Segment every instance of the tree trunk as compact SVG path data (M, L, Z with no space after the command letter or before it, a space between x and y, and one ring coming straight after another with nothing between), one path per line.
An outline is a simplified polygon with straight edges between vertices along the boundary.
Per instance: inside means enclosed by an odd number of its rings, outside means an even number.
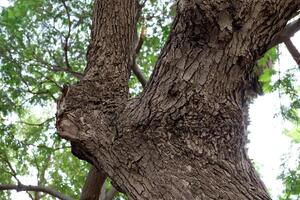
M110 176L118 190L125 191L133 200L150 199L181 199L185 200L196 199L202 200L224 199L239 200L243 199L260 200L271 199L246 154L247 100L253 89L252 74L254 63L266 50L268 46L300 6L300 0L239 0L235 1L217 0L177 0L177 14L168 40L163 49L147 87L140 97L128 100L128 88L127 84L132 60L136 17L139 6L131 0L116 0L108 1L96 0L93 18L92 39L88 54L88 64L84 78L77 84L65 88L58 104L57 126L60 136L71 141L73 153L80 158L87 160Z

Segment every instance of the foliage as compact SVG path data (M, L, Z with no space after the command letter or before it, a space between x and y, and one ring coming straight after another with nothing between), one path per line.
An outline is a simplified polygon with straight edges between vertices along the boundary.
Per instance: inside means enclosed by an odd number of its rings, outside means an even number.
M285 70L280 69L276 71L273 67L269 68L268 63L274 63L278 57L275 49L273 48L265 54L263 58L258 61L258 66L260 66L264 69L262 74L259 79L263 86L263 90L265 93L272 92L278 92L280 99L280 113L277 113L284 119L290 122L294 125L294 128L290 130L286 130L285 134L291 138L294 144L300 144L300 126L299 128L300 121L299 114L300 104L299 71L299 67L285 66L289 68ZM300 198L300 157L296 160L286 156L282 165L282 173L278 178L282 180L284 187L283 193L280 198L280 200L292 200ZM293 159L296 164L296 166L289 166L290 160L291 162ZM298 148L297 152L299 157L300 156L299 150Z
M274 92L278 92L281 99L287 98L288 99L285 104L281 104L281 110L280 114L286 119L294 123L298 123L300 120L299 115L298 117L300 106L300 99L299 94L300 90L298 81L297 76L299 76L299 68L295 67L291 68L290 66L285 66L290 68L284 71L280 69L276 71L273 65L278 58L278 53L276 48L271 48L257 63L258 69L262 69L263 71L260 76L259 80L262 84L263 90L265 93Z
M288 155L283 163L283 173L278 177L282 180L285 187L282 195L279 200L290 200L299 199L300 195L300 163L299 161L300 157L294 161L294 166L289 166L289 161L294 160L289 156ZM294 144L298 146L297 152L299 152L300 134L300 127L296 126L291 130L286 130L285 133L292 139Z
M280 113L276 114L279 115L292 124L293 124L294 128L290 130L286 130L285 134L291 138L293 142L296 147L300 142L300 129L299 125L300 123L299 112L300 106L299 69L298 67L284 66L289 69L285 70L281 69L275 70L274 67L270 67L270 63L274 63L278 59L276 49L272 49L266 53L262 59L258 61L257 65L260 66L263 71L259 79L263 87L263 91L266 93L273 92L278 92L280 99ZM280 200L288 200L299 199L300 195L300 157L296 160L287 155L284 159L282 166L282 173L278 178L282 180L284 187L283 193L280 198ZM288 164L292 161L296 162L296 166L291 166ZM300 156L300 149L297 150L298 156ZM283 66L279 66L282 68Z
M274 92L278 92L280 99L280 113L276 114L279 115L284 119L288 121L296 127L291 130L286 130L285 134L291 138L293 142L297 144L300 143L300 130L299 126L300 120L299 115L300 103L299 72L299 67L283 66L279 67L285 67L289 69L285 70L281 69L275 70L273 66L270 69L269 63L274 63L278 58L276 51L277 50L273 48L264 55L264 56L257 64L262 67L263 71L259 79L262 84L264 93ZM294 159L290 158L286 155L282 168L282 173L278 178L282 180L284 187L283 193L279 200L288 200L299 199L300 195L300 164L299 159L293 162L299 163L292 167L287 164ZM300 154L298 149L297 153Z

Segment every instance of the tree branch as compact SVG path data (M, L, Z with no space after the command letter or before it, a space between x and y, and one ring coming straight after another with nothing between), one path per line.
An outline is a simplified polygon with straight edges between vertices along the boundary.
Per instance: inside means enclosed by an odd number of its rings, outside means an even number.
M135 51L135 55L138 55L144 42L146 33L146 29L145 26L142 26L141 31L139 38L139 40L136 46Z
M293 22L289 23L278 35L271 43L268 48L270 49L271 48L283 42L284 42L290 38L293 37L296 32L300 30L300 18Z
M3 190L16 190L17 192L24 191L42 192L46 193L54 197L58 198L62 200L73 200L73 199L69 197L64 195L57 191L47 187L39 186L28 185L24 185L20 183L18 185L8 184L0 184L0 191Z
M135 61L134 64L133 64L131 69L132 69L133 72L141 84L144 89L147 83L147 81L144 76L143 73L139 67L136 63Z
M143 88L145 88L147 81L144 76L142 72L136 62L136 58L140 51L144 41L145 37L145 27L143 26L141 30L140 36L139 39L135 48L135 51L133 57L133 65L132 63L131 68L133 72L136 76L140 83L142 84Z
M292 42L291 39L288 39L284 42L288 50L299 67L300 69L300 54L299 52Z
M56 117L52 117L50 118L49 118L44 121L40 123L31 123L23 121L19 121L19 123L24 124L30 126L43 126L48 123L54 120L55 118Z
M101 190L102 187L105 182L106 178L106 173L105 175L104 171L100 171L96 168L93 166L92 166L86 178L86 180L84 186L83 186L81 195L80 200L99 200L99 198Z
M110 190L106 193L104 200L113 200L113 199L118 192L113 186L112 186Z
M141 10L145 5L147 1L148 0L141 0L143 1L139 2L139 6Z
M20 181L18 177L17 178L17 173L10 162L6 154L6 152L2 158L7 165L10 170L10 172L7 172L12 175L19 184L20 182Z
M45 68L51 71L56 72L63 72L68 73L79 79L81 79L83 76L83 74L78 72L73 71L71 66L67 66L63 67L65 66L54 65L49 63L38 57L35 57L36 61L41 64L46 66L45 67Z
M70 74L79 79L81 79L83 76L83 74L78 72L74 72L70 67L64 67L53 65L51 66L49 67L51 68L47 68L54 72L65 72Z
M63 5L66 11L68 19L68 31L67 36L64 36L65 39L64 44L64 54L66 65L68 69L71 69L71 67L69 63L68 55L69 45L69 39L71 35L71 25L72 27L71 19L70 15L69 8L66 4L65 0L62 0Z

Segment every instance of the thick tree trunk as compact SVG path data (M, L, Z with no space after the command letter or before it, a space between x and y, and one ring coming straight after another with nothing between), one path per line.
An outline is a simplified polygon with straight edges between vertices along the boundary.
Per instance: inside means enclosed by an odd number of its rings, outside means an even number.
M104 171L112 178L114 185L129 195L131 199L139 200L144 199L201 199L205 200L222 199L242 200L241 199L264 200L271 199L246 154L245 145L247 141L246 128L247 120L245 114L249 93L253 88L251 75L255 61L265 52L267 47L277 34L285 25L287 21L300 6L300 0L240 0L236 1L216 0L177 0L177 14L168 41L163 49L149 83L141 96L135 99L127 100L128 94L127 84L130 65L133 53L134 32L138 7L132 0L118 0L106 1L96 0L93 21L92 39L88 56L88 64L85 76L81 82L65 89L58 104L57 127L60 135L71 141L74 154L80 158L85 159Z

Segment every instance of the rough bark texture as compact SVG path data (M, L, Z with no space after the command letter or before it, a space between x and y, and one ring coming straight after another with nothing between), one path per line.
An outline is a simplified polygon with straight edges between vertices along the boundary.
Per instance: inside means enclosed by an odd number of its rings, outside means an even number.
M66 87L58 104L57 123L58 132L62 137L71 141L74 154L106 172L112 179L115 186L127 193L133 200L150 199L178 199L188 200L192 199L215 200L220 199L243 200L266 200L270 198L246 154L245 145L247 141L246 129L247 121L245 114L249 92L254 89L252 83L252 74L254 63L266 50L279 31L283 29L289 19L299 8L300 0L238 0L234 1L220 0L177 0L177 14L168 40L162 51L152 76L144 92L140 97L128 100L128 85L129 69L133 54L134 34L138 6L133 0L114 0L108 1L96 0L93 20L92 39L88 54L88 65L83 80L74 86Z

